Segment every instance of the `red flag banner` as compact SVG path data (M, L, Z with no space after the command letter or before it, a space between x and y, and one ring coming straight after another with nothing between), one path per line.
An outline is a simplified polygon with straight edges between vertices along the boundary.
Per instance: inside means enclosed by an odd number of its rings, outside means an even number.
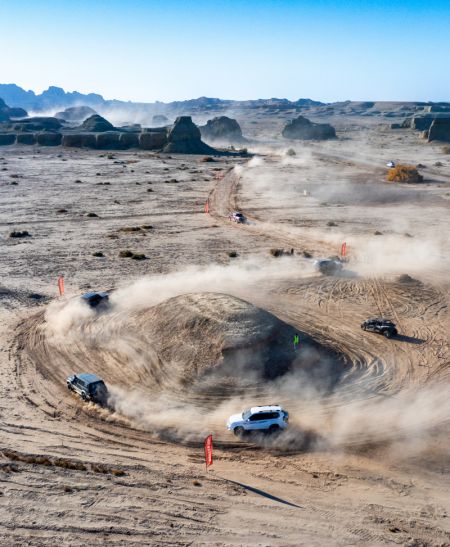
M204 442L204 446L205 458L206 469L213 464L213 446L212 435L210 435L205 438Z
M341 256L344 257L346 256L346 252L347 248L346 246L346 242L343 242L341 248Z
M58 287L60 296L62 296L64 293L64 278L62 275L58 277Z
M205 213L209 213L209 201L208 199L205 203L204 209Z

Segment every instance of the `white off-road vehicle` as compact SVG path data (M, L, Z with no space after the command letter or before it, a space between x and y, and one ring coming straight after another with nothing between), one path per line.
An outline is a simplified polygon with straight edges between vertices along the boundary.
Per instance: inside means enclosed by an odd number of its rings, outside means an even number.
M241 437L247 432L256 431L274 433L286 428L288 425L289 416L287 411L283 410L280 405L268 405L266 406L258 406L252 407L241 413L230 416L227 422L227 429L231 431L237 436Z

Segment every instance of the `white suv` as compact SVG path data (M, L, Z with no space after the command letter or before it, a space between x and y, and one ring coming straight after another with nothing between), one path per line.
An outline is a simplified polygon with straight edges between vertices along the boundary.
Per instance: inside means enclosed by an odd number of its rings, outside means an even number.
M241 413L230 416L227 422L227 429L231 431L237 436L241 436L248 431L257 431L273 433L288 427L289 414L278 405L268 405L266 406L258 406L250 408Z

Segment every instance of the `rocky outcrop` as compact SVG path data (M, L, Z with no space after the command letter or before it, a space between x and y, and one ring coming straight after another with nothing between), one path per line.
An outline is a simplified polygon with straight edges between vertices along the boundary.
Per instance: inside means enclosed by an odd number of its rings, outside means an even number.
M167 128L162 128L158 130L158 129L147 130L139 135L139 148L146 150L158 150L162 149L166 146L168 142L167 135Z
M60 146L62 139L62 134L60 133L43 132L36 134L36 143L42 146Z
M26 117L27 113L24 109L20 108L11 108L6 104L4 100L0 98L0 122L5 122L9 121L13 118L19 118Z
M411 121L411 128L421 131L425 131L429 130L434 120L443 119L450 119L450 113L440 112L433 112L435 113L430 113L422 115L414 116Z
M169 120L166 116L161 114L156 114L158 115L153 115L152 120L152 124L159 126L168 124Z
M16 136L15 135L15 134L0 133L0 146L6 145L10 145L14 144Z
M94 109L87 106L76 106L67 108L63 111L57 112L55 115L56 118L64 120L68 122L75 122L79 123L82 122L91 116L97 114Z
M83 133L72 133L70 134L64 134L62 140L62 145L66 147L74 147L79 148L83 147L88 148L96 148L97 139L95 134Z
M164 148L164 152L172 153L193 154L215 154L218 152L204 143L201 139L201 134L199 129L192 121L191 116L179 116L176 120L169 132L167 137L168 143Z
M216 117L208 121L205 126L199 127L202 138L210 142L225 143L242 143L247 141L243 136L241 128L238 122L234 119L224 116Z
M32 117L21 120L17 122L11 123L7 126L8 131L20 132L37 131L58 131L62 126L61 122L55 118L51 117Z
M121 135L117 132L105 132L97 134L97 142L96 144L98 149L120 149L119 136Z
M336 138L336 133L334 128L329 124L324 124L314 123L302 116L298 116L297 118L288 122L282 132L283 137L288 139L305 140L323 140Z
M134 148L138 148L139 144L139 134L137 133L119 133L119 144L120 148L125 149Z
M450 142L450 117L448 118L438 118L433 121L428 131L428 142L436 141Z
M18 133L16 139L16 143L19 144L28 145L32 145L36 144L36 137L34 133Z
M83 122L79 128L80 131L85 132L94 132L98 133L110 131L116 131L115 127L111 123L101 116L96 113L88 118Z

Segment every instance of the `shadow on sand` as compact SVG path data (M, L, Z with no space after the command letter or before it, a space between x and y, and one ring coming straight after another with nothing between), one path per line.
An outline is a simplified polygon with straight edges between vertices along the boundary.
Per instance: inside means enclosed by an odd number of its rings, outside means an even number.
M399 334L395 336L394 340L397 341L413 344L418 345L423 344L426 340L419 338L403 335Z
M243 483L222 477L219 477L227 482L241 487L249 491L264 497L273 501L297 508L302 508L300 506L288 501L273 495L260 489L247 485Z

